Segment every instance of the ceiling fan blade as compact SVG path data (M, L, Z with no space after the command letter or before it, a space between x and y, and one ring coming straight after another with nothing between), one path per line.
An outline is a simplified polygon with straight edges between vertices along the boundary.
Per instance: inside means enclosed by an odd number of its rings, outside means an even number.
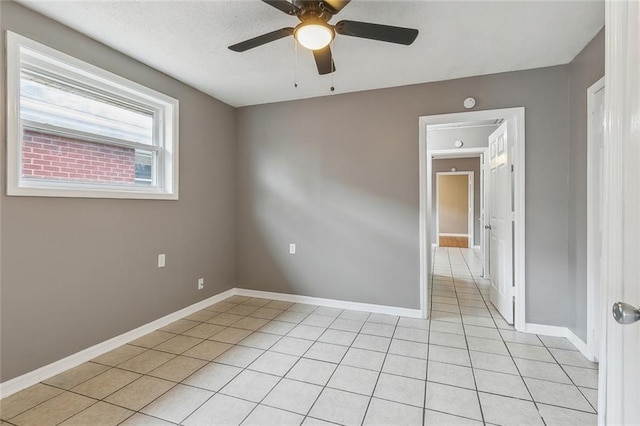
M334 14L335 14L341 11L351 0L323 0L324 5Z
M354 21L342 20L335 25L335 30L338 34L381 41L394 43L398 44L409 45L413 43L417 37L419 31L414 29Z
M236 44L229 47L230 50L237 52L242 52L291 35L293 34L294 29L289 27L290 28L284 28L265 34L256 37Z
M261 0L265 3L280 10L281 11L290 15L297 15L295 14L301 10L298 7L286 0Z
M318 71L320 75L330 74L336 70L333 60L332 54L330 46L325 47L317 50L313 50L313 54L315 59Z

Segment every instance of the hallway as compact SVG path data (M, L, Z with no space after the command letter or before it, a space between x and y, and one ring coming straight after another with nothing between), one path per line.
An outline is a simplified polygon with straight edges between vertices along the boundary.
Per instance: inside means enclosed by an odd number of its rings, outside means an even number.
M477 252L471 249L447 248L435 248L431 300L431 316L429 342L429 370L426 381L441 384L428 389L438 391L427 395L427 408L484 421L493 424L542 424L542 419L548 425L597 424L597 365L585 359L567 339L520 333L507 324L489 301L489 282L481 278L482 262Z

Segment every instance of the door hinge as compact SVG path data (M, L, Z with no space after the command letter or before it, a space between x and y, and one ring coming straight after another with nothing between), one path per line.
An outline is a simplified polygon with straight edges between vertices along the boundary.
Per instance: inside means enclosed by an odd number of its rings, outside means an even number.
M512 211L511 220L515 222L516 220L516 214L517 213L513 212Z
M514 172L514 166L515 165L511 164L511 172Z

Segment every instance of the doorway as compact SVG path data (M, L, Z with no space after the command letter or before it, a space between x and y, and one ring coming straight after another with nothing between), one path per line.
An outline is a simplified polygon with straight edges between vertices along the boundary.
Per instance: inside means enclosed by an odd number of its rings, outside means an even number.
M516 329L525 330L525 249L524 240L525 224L524 220L525 190L524 108L504 109L468 112L420 117L420 276L421 304L423 315L427 316L429 278L432 262L432 236L434 232L433 191L433 156L468 157L472 153L482 158L483 167L479 181L483 184L481 214L477 221L483 238L481 245L485 254L484 258L489 264L485 272L487 277L493 275L488 257L491 236L490 221L490 200L485 197L493 192L487 183L490 170L490 157L488 136L480 143L457 140L449 146L443 146L429 135L435 127L464 127L473 122L477 125L492 124L494 131L500 123L505 122L505 134L510 135L508 140L504 137L496 145L496 151L500 145L501 153L507 160L509 202L500 206L510 209L508 216L509 223L503 225L512 235L510 250L504 251L512 254L512 258L507 260L511 266L510 271L504 278L510 278L508 282L513 289L503 295L502 310L496 306L508 323L515 323ZM503 306L511 306L510 310L505 310Z
M435 219L437 242L438 247L457 247L472 248L474 240L474 171L451 171L449 172L436 172L436 221Z

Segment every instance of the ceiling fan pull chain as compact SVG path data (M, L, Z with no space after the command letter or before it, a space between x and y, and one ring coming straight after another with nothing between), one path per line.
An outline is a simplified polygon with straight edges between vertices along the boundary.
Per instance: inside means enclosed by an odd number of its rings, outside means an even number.
M295 61L294 72L294 89L298 87L297 69L298 71L298 49L297 42L295 38L293 38L294 50Z
M334 41L332 40L330 44L331 50L331 78L332 80L330 90L332 92L336 91L335 90L334 78L335 72L335 62L334 64L333 56L335 53L334 45Z

